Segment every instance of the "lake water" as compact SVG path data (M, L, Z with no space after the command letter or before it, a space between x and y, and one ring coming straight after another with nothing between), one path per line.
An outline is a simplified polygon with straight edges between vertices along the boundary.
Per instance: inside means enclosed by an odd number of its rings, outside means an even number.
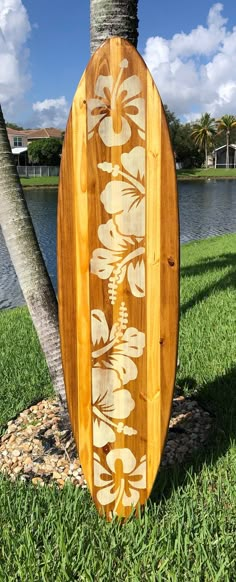
M178 182L180 223L180 238L182 244L193 240L202 239L217 235L236 232L236 180L211 180L207 181L190 181ZM26 199L41 249L53 284L56 290L56 223L57 201L57 189L30 189L25 191ZM24 304L24 302L10 258L0 230L0 308L13 307Z

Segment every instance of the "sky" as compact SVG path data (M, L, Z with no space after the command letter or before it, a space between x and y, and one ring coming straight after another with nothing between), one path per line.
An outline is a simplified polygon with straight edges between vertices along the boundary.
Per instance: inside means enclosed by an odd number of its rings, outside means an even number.
M27 127L65 127L72 100L77 86L90 57L89 46L89 0L0 0L0 99L5 119ZM236 114L236 0L225 0L221 3L208 0L198 0L194 4L188 0L166 0L162 2L155 0L139 0L139 38L138 49L145 60L155 80L163 102L184 122L195 120L206 111L216 118L226 113Z

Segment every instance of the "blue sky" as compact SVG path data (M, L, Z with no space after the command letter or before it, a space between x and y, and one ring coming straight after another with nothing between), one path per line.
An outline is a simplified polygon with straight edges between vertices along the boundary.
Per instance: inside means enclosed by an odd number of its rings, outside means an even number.
M0 97L5 118L27 126L65 126L70 105L81 75L89 59L89 1L67 0L0 0ZM188 0L167 0L163 3L153 0L139 0L139 51L145 59L154 77L163 100L176 115L186 121L197 117L203 112L208 111L217 116L227 113L236 113L236 0L225 0L221 3L203 0L191 4Z

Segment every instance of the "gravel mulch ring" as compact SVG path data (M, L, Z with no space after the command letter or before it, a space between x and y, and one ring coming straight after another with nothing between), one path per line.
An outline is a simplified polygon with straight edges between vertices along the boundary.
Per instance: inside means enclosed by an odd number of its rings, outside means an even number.
M60 416L60 408L57 399L41 401L22 412L16 419L9 422L5 433L0 439L0 470L6 474L13 480L17 478L40 485L56 483L61 489L67 481L72 482L75 486L86 487L86 483L77 453L70 427L65 425ZM168 466L185 461L192 453L203 446L207 439L212 425L212 419L209 413L201 408L195 400L188 399L183 396L176 396L174 400L167 441L162 461L161 466Z

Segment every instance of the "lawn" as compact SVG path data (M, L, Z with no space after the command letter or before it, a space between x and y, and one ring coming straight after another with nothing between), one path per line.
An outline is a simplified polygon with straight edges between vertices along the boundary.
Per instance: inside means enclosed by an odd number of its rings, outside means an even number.
M201 168L195 168L191 169L185 169L177 170L177 178L181 180L184 179L199 179L216 178L223 179L232 178L236 178L236 168L231 168L227 169L223 168L207 168L209 169Z
M151 499L139 519L131 519L122 527L115 521L109 524L97 515L87 491L75 489L70 485L61 490L47 487L37 488L20 482L12 483L2 477L0 483L0 580L25 582L104 581L189 582L230 582L235 580L236 559L235 552L236 520L236 390L236 235L228 235L181 246L181 310L178 385L187 394L193 394L213 415L215 427L207 446L185 465L162 471L158 476ZM46 367L26 309L21 308L0 313L0 423L4 424L23 408L45 396L53 394Z
M193 168L195 169L181 170L177 170L177 179L181 180L216 178L236 178L236 169L219 169L211 168L207 169L201 168ZM59 177L38 177L34 178L21 178L21 183L24 188L31 187L58 186L59 181Z
M47 186L57 186L59 182L59 177L57 176L46 177L48 176L44 177L20 178L21 183L24 188L30 187Z

